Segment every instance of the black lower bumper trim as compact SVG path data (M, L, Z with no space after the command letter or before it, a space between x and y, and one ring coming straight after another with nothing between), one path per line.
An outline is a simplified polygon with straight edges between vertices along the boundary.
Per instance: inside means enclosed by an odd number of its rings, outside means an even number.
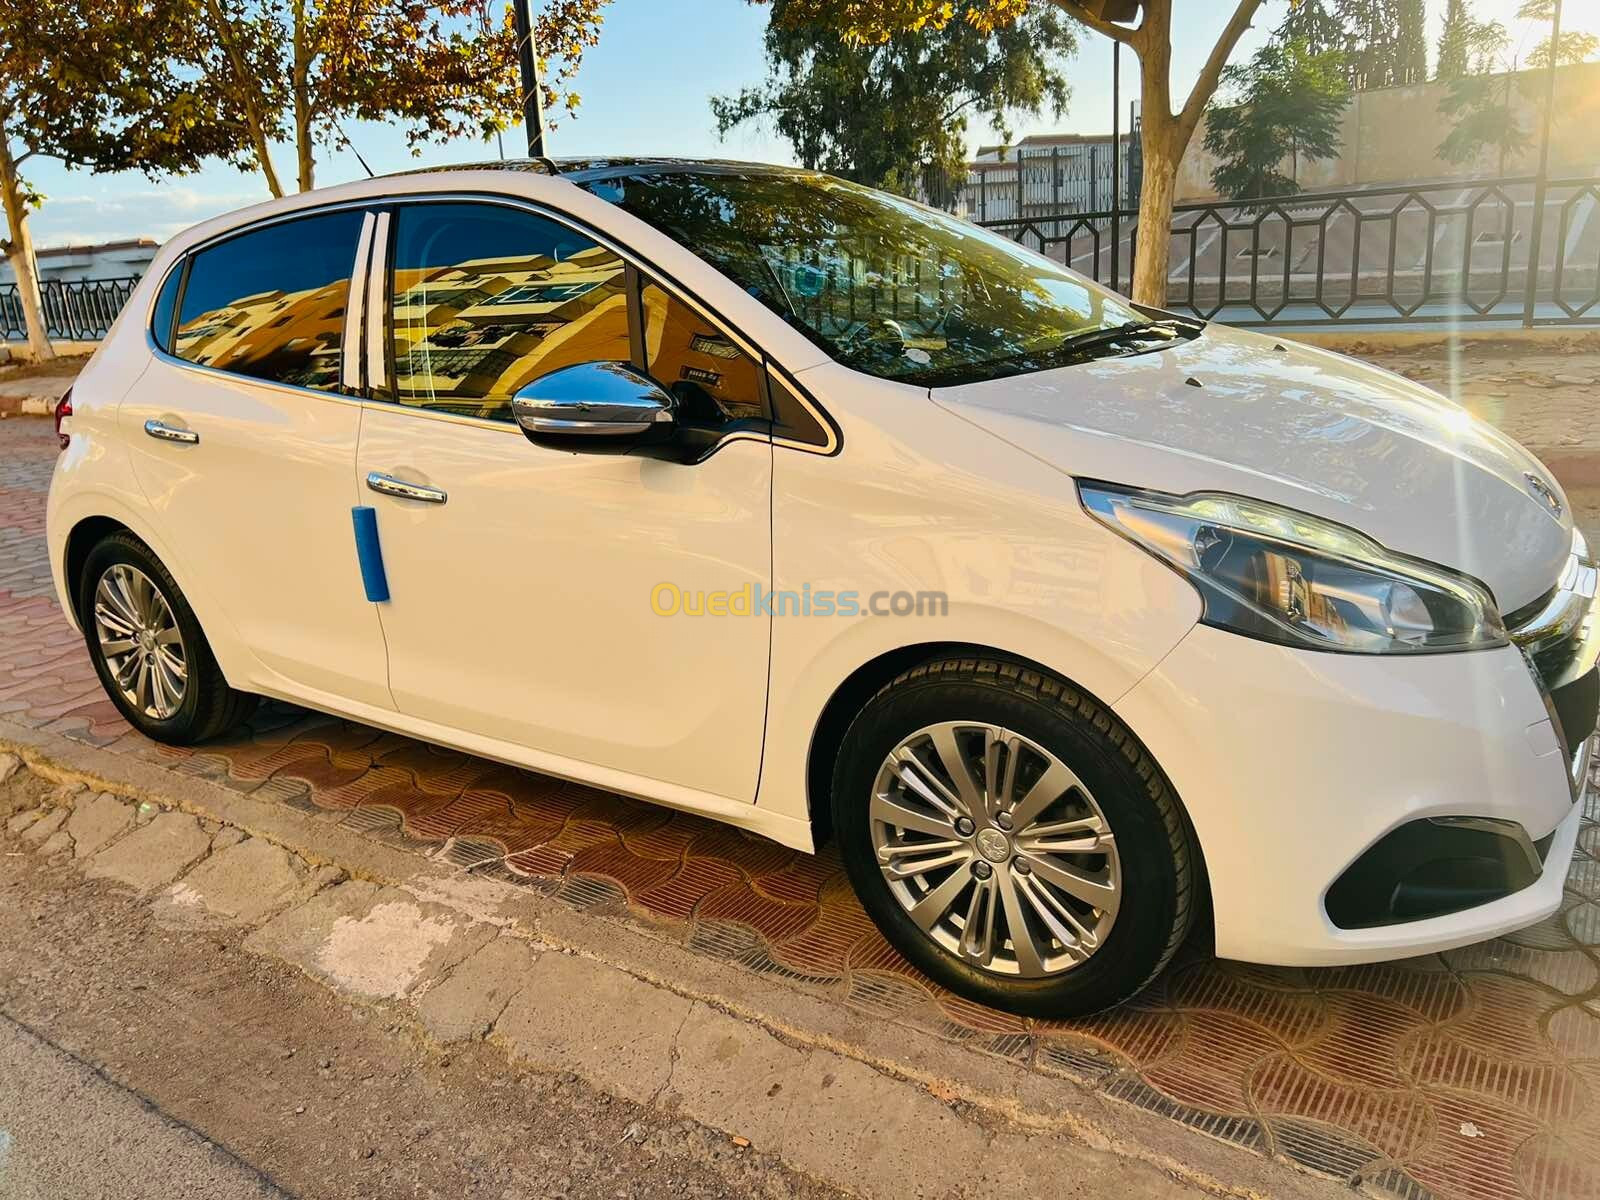
M1330 920L1341 929L1367 928L1446 915L1500 899L1534 883L1541 873L1541 864L1521 827L1509 822L1419 819L1398 827L1369 847L1330 887L1324 904Z
M1560 730L1569 757L1576 755L1580 747L1593 735L1600 713L1600 667L1594 667L1576 678L1550 691L1549 699L1560 725Z

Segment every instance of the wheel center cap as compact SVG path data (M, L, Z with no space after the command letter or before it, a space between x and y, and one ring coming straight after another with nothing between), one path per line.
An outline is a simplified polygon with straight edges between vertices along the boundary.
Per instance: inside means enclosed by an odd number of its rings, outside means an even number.
M1000 863L1006 862L1011 857L1011 843L1006 834L996 828L985 828L976 835L975 843L980 853L991 862Z
M155 640L154 634L148 630L143 630L138 634L138 639L141 649L147 653L153 651Z

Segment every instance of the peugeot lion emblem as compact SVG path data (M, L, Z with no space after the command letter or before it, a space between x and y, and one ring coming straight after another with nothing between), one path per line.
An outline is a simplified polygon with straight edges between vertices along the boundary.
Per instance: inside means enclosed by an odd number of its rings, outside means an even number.
M1563 503L1552 487L1540 476L1532 472L1525 472L1524 477L1528 491L1537 499L1541 500L1555 517L1559 518L1563 512Z

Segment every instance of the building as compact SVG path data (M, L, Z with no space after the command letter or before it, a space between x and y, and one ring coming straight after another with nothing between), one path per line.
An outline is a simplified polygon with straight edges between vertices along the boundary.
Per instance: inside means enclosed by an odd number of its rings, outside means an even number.
M151 238L141 237L95 244L78 244L55 247L35 248L35 256L41 281L76 281L142 277L161 245ZM8 262L0 257L0 284L15 283L15 277Z
M969 165L966 180L952 206L958 214L979 222L1063 212L1106 212L1112 207L1113 138L1109 135L1061 134L1030 135L1012 146L983 146ZM1137 193L1139 163L1136 131L1122 134L1118 192L1124 207L1131 206Z

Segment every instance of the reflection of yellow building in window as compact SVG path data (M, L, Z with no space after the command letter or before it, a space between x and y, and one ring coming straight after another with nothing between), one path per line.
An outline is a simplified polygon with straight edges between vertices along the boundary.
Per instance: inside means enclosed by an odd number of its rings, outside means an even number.
M560 261L541 255L470 260L453 266L395 271L394 284L394 353L397 399L402 403L485 417L505 417L513 393L535 378L574 363L630 359L630 348L623 262L608 249L593 247Z
M272 291L241 297L227 305L197 315L178 329L175 341L176 355L188 361L259 378L326 390L338 386L348 279L340 279L316 289L291 293Z
M720 333L700 319L690 308L652 284L643 289L644 344L648 374L675 394L687 420L714 421L759 418L763 412L757 364Z

